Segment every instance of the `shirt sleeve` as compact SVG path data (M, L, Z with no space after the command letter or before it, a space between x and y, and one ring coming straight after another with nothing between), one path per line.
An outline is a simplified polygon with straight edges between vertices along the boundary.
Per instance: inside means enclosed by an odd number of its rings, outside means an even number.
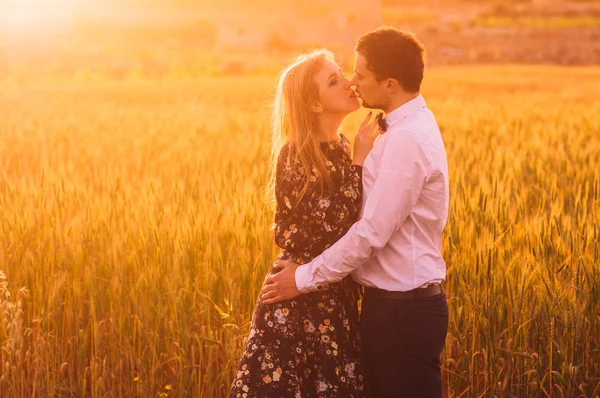
M339 281L363 263L374 251L383 248L404 222L417 202L424 185L433 173L432 162L423 142L415 133L408 131L398 131L387 137L382 153L375 181L366 201L361 219L353 225L347 233L332 246L312 261L297 268L295 276L298 289L303 293L314 291L321 285Z
M320 244L319 233L319 226L333 217L333 213L339 211L338 203L346 204L345 211L349 212L354 205L358 211L362 200L362 182L361 177L362 167L337 165L345 168L340 186L332 192L327 189L321 192L318 175L314 172L304 170L299 162L290 155L290 148L287 144L282 150L279 157L276 173L275 193L277 207L275 217L274 233L275 243L280 247L289 251L302 252L313 252L316 245ZM309 185L304 195L298 200L305 178L309 178Z

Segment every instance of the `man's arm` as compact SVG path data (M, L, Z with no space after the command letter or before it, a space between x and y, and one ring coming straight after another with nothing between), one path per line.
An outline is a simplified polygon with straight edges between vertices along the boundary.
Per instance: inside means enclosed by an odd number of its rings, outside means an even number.
M397 131L385 144L376 179L366 201L361 219L353 225L347 233L330 248L312 261L297 268L295 275L296 284L299 291L305 293L316 290L320 285L339 281L367 260L374 251L383 248L404 222L417 202L424 185L433 172L431 159L423 143L415 133L404 131Z
M407 131L398 131L388 138L380 160L380 165L375 182L367 198L361 219L352 226L349 231L332 246L309 263L299 266L289 261L278 261L278 266L282 271L269 277L262 292L266 303L273 303L295 297L299 294L314 291L321 285L339 281L363 263L373 252L385 246L393 235L404 222L417 202L424 185L433 172L432 161L423 143L415 133Z

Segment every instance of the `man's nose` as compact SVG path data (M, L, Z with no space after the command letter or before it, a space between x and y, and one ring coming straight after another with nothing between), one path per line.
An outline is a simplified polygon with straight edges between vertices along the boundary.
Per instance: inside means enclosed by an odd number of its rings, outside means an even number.
M357 85L356 80L356 76L353 76L351 80L349 82L350 86L352 86L356 87Z

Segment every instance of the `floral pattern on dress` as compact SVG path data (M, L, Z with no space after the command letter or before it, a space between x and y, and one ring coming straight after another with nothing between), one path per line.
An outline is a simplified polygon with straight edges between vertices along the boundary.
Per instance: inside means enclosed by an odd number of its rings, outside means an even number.
M253 314L249 336L230 390L229 398L323 398L328 397L365 398L364 383L360 357L360 340L358 318L358 303L360 292L357 284L348 276L341 281L323 286L319 290L294 299L274 304L264 304L259 297ZM274 223L275 243L283 249L278 258L292 260L299 264L309 262L344 235L358 218L362 199L361 166L351 165L350 144L347 138L341 134L340 141L320 144L332 182L332 189L326 183L321 190L317 169L306 171L294 157L293 148L289 143L280 151L276 173L276 197L277 205ZM306 193L300 198L303 185L307 178L309 183Z

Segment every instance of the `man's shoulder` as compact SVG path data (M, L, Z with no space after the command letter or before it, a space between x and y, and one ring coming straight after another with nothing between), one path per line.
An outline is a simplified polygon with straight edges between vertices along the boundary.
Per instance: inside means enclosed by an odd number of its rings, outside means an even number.
M436 139L441 134L436 120L432 113L426 108L413 113L406 118L403 122L398 125L394 126L393 130L402 131L406 133L400 135L397 139L408 138L407 131L410 135L426 144L432 139Z
M389 148L393 150L393 148L404 149L411 148L415 151L424 153L426 157L432 160L433 158L432 154L444 151L444 145L440 130L432 113L425 108L422 111L414 112L401 123L395 126L386 132L389 136L385 145Z
M425 107L410 114L406 119L402 125L408 129L413 130L417 132L425 132L433 133L439 131L436 118L433 114L428 108Z
M420 142L424 144L428 141L428 137L439 134L439 130L436 122L425 115L419 116L413 114L402 123L394 126L388 131L390 133L390 141L400 144L407 141L411 141Z

